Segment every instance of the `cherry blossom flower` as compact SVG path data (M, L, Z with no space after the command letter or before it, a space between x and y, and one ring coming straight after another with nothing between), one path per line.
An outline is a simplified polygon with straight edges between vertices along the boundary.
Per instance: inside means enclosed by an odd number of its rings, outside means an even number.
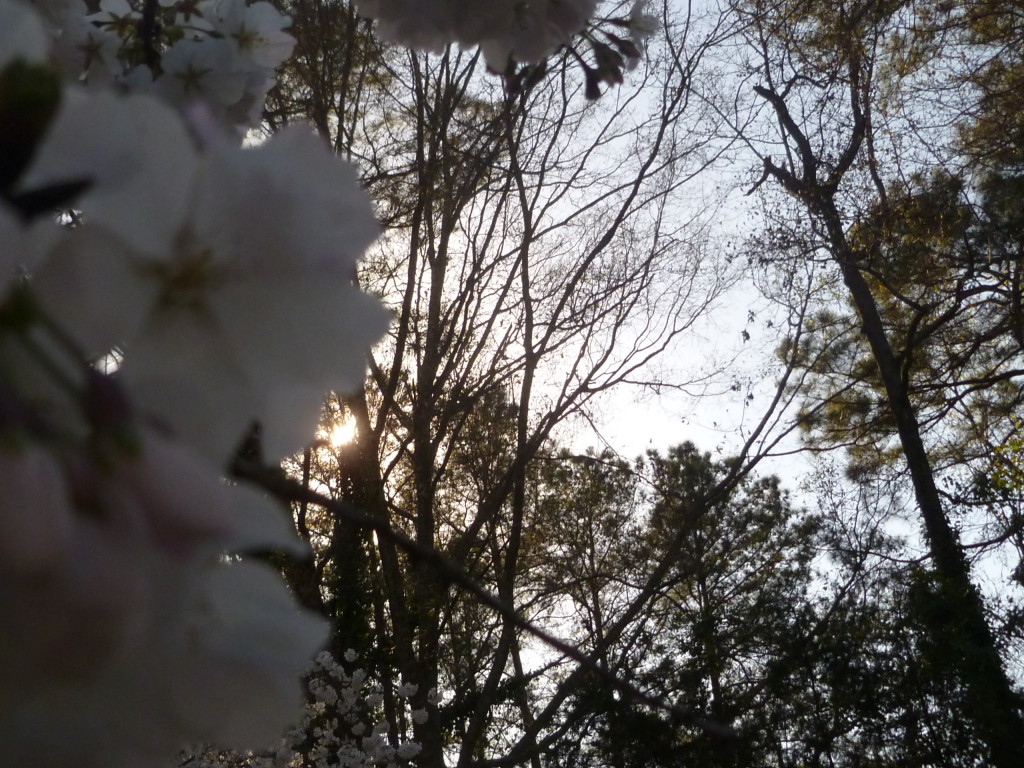
M124 375L141 405L211 456L222 461L229 457L253 421L260 421L266 455L277 458L299 449L314 434L323 396L329 390L344 391L360 384L365 372L365 351L384 331L388 318L378 302L357 290L352 282L356 260L377 234L376 220L351 168L330 155L320 139L298 125L254 149L224 148L207 156L191 195L192 207L173 254L141 277L161 283L161 299L125 358Z
M377 301L356 290L352 282L356 261L377 233L376 217L351 168L334 157L309 130L296 125L256 148L242 149L225 143L198 154L178 115L154 98L72 90L20 187L29 190L80 179L89 185L77 201L86 226L67 235L66 242L39 271L38 294L51 313L67 325L84 350L95 357L115 348L126 350L123 374L142 408L221 463L227 460L254 420L261 422L268 456L279 457L300 448L314 433L323 394L359 385L365 370L364 350L384 332L387 318Z
M20 59L29 62L38 62L44 60L47 54L49 40L41 18L28 6L14 0L4 0L0 5L0 70L13 61Z
M407 741L400 744L397 749L396 752L397 757L402 760L410 760L416 757L422 750L422 746L420 744L413 742Z
M595 10L597 0L536 0L532 2L520 2L516 0L479 0L475 2L457 2L449 0L359 0L360 12L377 20L381 36L390 41L428 50L438 50L453 41L468 47L479 45L489 66L498 71L504 71L510 58L519 63L536 63L566 44L583 29Z
M407 682L403 682L397 687L396 692L398 696L405 698L414 696L418 690L418 686L415 684Z
M94 23L81 14L66 13L60 35L56 37L53 48L54 58L66 78L83 81L92 86L113 84L124 72L124 66L118 59L124 41L118 35Z
M154 85L156 92L170 103L183 106L195 101L200 101L225 108L241 100L247 86L247 73L240 64L236 46L231 41L224 39L207 39L183 38L170 47L161 57L162 75Z
M276 10L270 3L261 1L248 6L244 0L207 0L199 5L200 13L209 23L214 31L238 47L240 52L255 63L272 71L290 55L296 40L282 30L290 26L291 20Z
M130 247L157 257L171 249L189 205L189 192L198 164L197 152L180 117L158 100L147 95L123 96L107 91L91 92L75 88L66 90L61 108L37 153L36 159L18 186L25 191L73 181L88 182L87 190L75 201L90 224L101 225L122 239Z
M59 463L47 448L0 449L0 486L28 506L0 508L0 607L18 631L3 633L0 643L0 735L7 759L40 766L132 766L153 764L190 740L206 739L237 748L262 747L298 715L301 698L297 679L308 658L325 639L325 623L297 609L278 575L262 564L223 558L223 554L258 548L302 552L284 512L253 491L225 485L201 457L184 447L145 432L134 451L128 444L113 451L91 440L78 449L62 448ZM46 482L29 488L28 481Z
M647 40L660 29L661 24L658 18L646 11L650 0L637 0L632 7L628 20L630 32L630 39L639 50L643 50Z

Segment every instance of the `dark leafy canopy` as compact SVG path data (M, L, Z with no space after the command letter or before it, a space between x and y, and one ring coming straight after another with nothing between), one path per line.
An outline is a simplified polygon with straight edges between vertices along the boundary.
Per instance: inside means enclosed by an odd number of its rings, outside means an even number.
M804 351L813 365L815 346L823 352L824 370L839 372L838 388L826 383L823 403L853 387L849 423L860 430L847 435L864 454L874 449L876 467L897 458L904 462L934 569L930 576L941 618L929 623L937 647L955 648L961 659L941 658L944 675L961 680L968 698L964 713L978 729L992 764L1011 768L1024 762L1024 730L1020 699L1005 671L999 647L951 516L952 502L941 490L945 458L939 444L958 428L935 415L974 417L973 403L992 393L997 408L1007 406L999 387L1016 381L1019 346L1012 319L1020 294L1011 281L1019 265L1019 237L999 214L1007 199L992 191L993 178L1009 179L1004 169L971 162L969 125L959 137L947 125L968 120L973 105L948 95L979 82L998 65L976 39L970 4L923 5L867 1L828 6L814 2L742 3L735 6L751 20L749 38L761 51L753 92L763 105L774 143L763 135L750 143L760 147L763 174L758 186L771 179L812 223L788 239L800 254L825 255L857 317L825 314L819 318L833 335L813 340ZM901 45L916 46L920 8L934 11L924 24L926 30L943 13L941 27L967 51L960 60L922 49L920 70L902 71ZM936 77L935 62L954 71L940 86L922 87L923 80ZM841 403L831 416L848 417ZM850 338L853 328L863 334L863 342ZM927 370L929 365L942 366L941 376Z
M1021 377L1024 373L1024 318L1021 281L1024 258L1024 121L1019 83L1024 74L1024 40L1020 2L977 2L877 6L884 12L870 36L879 50L864 77L877 70L877 83L866 83L861 109L867 122L860 171L873 179L873 188L862 188L847 237L873 294L937 471L952 469L959 475L957 505L986 501L972 490L975 486L1020 492L1016 445L1020 440ZM896 427L874 359L852 304L847 314L831 308L818 314L802 343L800 362L819 375L806 402L804 423L815 446L846 445L851 448L851 471L856 475L871 474L892 463L902 452L892 440ZM918 133L928 144L913 148L906 138L883 154L885 133L945 120L957 126L943 135Z
M654 644L643 664L648 684L662 686L663 694L689 703L710 718L737 730L735 740L691 733L677 735L679 757L692 764L716 765L747 764L763 759L769 744L777 738L778 727L770 700L780 695L787 682L778 670L792 649L787 647L811 608L808 590L813 577L812 560L818 545L818 521L795 510L775 477L744 481L722 501L704 509L699 502L728 471L728 463L715 461L688 443L672 448L665 456L652 451L645 461L651 484L649 524L644 539L648 557L658 558L678 528L688 532L684 545L674 553L673 568L654 611L659 625L648 628ZM618 731L620 743L629 733Z
M1024 337L1022 274L1024 267L1024 173L1020 97L1010 86L1024 66L1019 4L975 3L938 8L928 4L914 6L918 30L895 35L904 47L887 72L897 83L913 80L915 69L931 66L955 43L970 64L952 70L947 84L970 96L956 105L957 130L946 135L945 161L908 170L895 154L884 164L869 152L866 165L879 181L848 230L849 243L879 308L880 319L917 417L945 505L979 532L970 544L977 550L1009 543L1016 551L1017 562L1024 562L1024 518L1022 512L1021 416ZM849 449L851 476L867 481L901 469L903 452L882 378L853 303L845 314L834 307L818 312L802 338L797 360L814 373L802 417L811 444L819 448L843 445ZM918 110L953 109L934 98Z
M894 187L850 229L850 242L864 255L862 268L879 304L880 313L930 446L933 463L939 469L950 467L1009 479L1018 472L1011 456L998 448L1018 434L1015 419L1023 403L1017 382L1024 373L1022 351L1021 277L1024 229L999 214L1008 201L990 198L984 190L971 201L961 180L944 172L913 178L909 187ZM815 445L846 445L851 449L851 472L871 475L896 458L890 439L896 426L887 407L883 384L854 316L832 310L819 311L800 351L800 361L818 375L806 401L803 423Z
M665 700L681 702L733 732L699 730L623 698L597 676L586 677L574 691L562 738L547 751L544 762L560 768L669 766L835 766L982 765L982 748L972 728L957 713L965 695L959 682L945 675L939 654L951 652L934 645L929 627L938 603L925 573L848 545L864 541L865 531L852 532L843 521L795 509L775 478L747 479L723 500L705 509L701 501L727 472L729 465L682 443L663 455L653 451L631 467L607 453L556 457L540 482L538 527L554 556L541 567L543 589L560 596L582 647L596 646L680 528L686 531L685 544L671 553L672 567L641 618L601 655L603 665ZM900 545L875 531L871 549L891 559Z

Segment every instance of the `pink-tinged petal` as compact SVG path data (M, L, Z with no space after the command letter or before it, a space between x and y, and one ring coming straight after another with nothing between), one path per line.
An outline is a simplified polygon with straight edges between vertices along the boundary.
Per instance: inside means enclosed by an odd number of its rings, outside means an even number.
M74 520L66 496L66 490L58 465L38 447L28 446L23 449L0 448L0 530L0 573L3 579L48 574L61 567L62 561L70 551Z

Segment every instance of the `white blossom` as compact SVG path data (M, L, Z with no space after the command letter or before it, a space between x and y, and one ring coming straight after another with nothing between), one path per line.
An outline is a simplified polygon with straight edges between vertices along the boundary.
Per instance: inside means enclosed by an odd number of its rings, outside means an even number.
M417 756L422 750L421 744L406 741L399 745L397 749L397 756L403 760L410 760Z
M91 86L112 84L124 75L124 67L118 58L124 42L117 34L92 22L83 15L66 13L61 31L54 44L54 58L66 78L87 82Z
M646 12L650 0L636 0L632 8L628 19L631 39L638 49L643 50L646 41L660 29L661 24L659 18Z
M176 250L154 275L163 285L163 298L126 359L124 373L141 404L216 459L227 458L254 419L260 421L267 456L277 458L298 449L314 434L323 396L329 390L343 391L359 384L365 372L364 351L385 330L386 316L379 304L352 286L355 261L377 233L376 220L351 168L332 157L317 137L298 125L252 150L226 148L207 157L192 194L192 209Z
M499 71L504 71L510 57L520 63L534 63L551 54L582 30L596 9L596 0L533 0L527 3L516 0L471 0L465 3L454 0L360 0L359 5L360 12L377 20L381 36L390 41L428 50L437 50L452 42L468 47L479 45L489 65Z
M87 226L66 236L67 243L40 271L39 293L53 314L68 326L84 349L96 356L116 347L128 350L122 372L142 407L219 462L228 458L253 421L261 422L267 455L276 458L300 448L314 432L324 393L358 386L365 371L364 352L386 327L382 307L351 284L357 258L377 234L376 219L352 169L332 156L319 138L297 125L256 148L242 149L224 143L198 155L176 113L147 95L122 97L73 90L20 187L28 190L82 179L89 184L77 202Z
M297 611L279 576L263 565L225 561L220 554L240 546L299 548L282 513L256 494L227 486L203 460L186 449L148 434L137 451L123 450L98 464L89 443L58 466L38 450L0 461L0 484L15 494L33 493L11 473L18 470L47 484L36 488L28 508L40 510L35 520L16 520L11 515L25 510L4 507L4 546L0 551L0 606L17 633L3 632L0 665L0 737L7 758L33 765L140 766L174 751L181 742L205 738L238 748L261 747L297 715L300 700L297 678L306 660L325 638L323 621Z
M415 684L404 682L398 686L396 691L398 696L405 698L414 696L418 690L418 686Z
M89 223L101 224L131 247L156 257L171 249L189 205L189 193L199 161L190 138L179 116L159 101L146 95L120 96L113 93L68 89L58 114L37 153L37 157L19 185L23 191L73 181L87 181L87 189L77 202Z
M13 61L20 59L29 62L39 62L45 59L49 48L49 38L42 19L36 11L18 0L1 0L0 5L0 71Z
M33 287L36 297L44 306L50 317L62 327L68 328L86 357L96 359L129 342L142 326L158 299L158 286L155 282L136 280L137 254L116 234L99 225L78 227L66 232L49 251L49 257L33 270ZM126 285L131 287L130 291L121 290Z
M194 101L202 101L225 109L242 99L247 83L247 73L241 62L235 45L224 39L209 39L183 38L168 49L161 58L162 74L155 84L156 92L172 104L184 106Z
M270 3L261 1L248 6L244 0L207 0L199 5L199 10L215 31L238 47L239 51L259 65L272 70L282 63L290 54L295 44L295 39L282 30L290 26L291 20L277 11Z

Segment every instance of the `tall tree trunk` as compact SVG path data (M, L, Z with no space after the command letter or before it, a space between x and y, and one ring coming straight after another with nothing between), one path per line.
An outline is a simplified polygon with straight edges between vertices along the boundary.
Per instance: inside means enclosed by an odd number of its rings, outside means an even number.
M764 178L774 178L824 225L828 248L861 319L862 326L885 387L888 408L894 418L914 490L938 584L938 598L945 604L947 620L931 626L938 643L963 654L959 666L953 663L954 654L945 655L948 676L961 681L967 694L970 717L988 748L990 761L998 768L1021 768L1024 764L1024 721L1021 714L1021 702L1004 670L995 639L986 620L982 598L970 578L970 570L964 552L942 506L916 414L871 289L860 270L858 255L847 237L835 199L840 181L855 159L870 128L863 104L857 61L851 63L850 94L855 119L848 144L826 180L818 179L818 169L822 167L808 140L788 110L784 98L769 88L755 87L756 92L771 104L786 135L793 141L800 161L801 176L764 159Z

